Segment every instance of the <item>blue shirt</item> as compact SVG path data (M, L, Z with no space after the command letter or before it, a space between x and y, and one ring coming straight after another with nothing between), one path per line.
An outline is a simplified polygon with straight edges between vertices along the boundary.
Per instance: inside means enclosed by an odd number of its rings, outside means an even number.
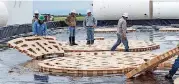
M40 25L38 22L39 21L35 21L33 24L33 29L32 27L33 33L34 35L45 36L46 34L47 27L45 23L44 23Z

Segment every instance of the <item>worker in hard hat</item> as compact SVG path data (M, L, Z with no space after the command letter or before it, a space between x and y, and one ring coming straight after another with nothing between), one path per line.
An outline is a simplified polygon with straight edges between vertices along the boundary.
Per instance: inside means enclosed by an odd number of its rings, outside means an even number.
M76 11L74 10L73 9L68 17L67 17L65 21L66 23L69 27L69 33L70 31L69 38L69 42L71 46L75 45L79 45L75 43L75 35L76 21Z
M127 30L127 24L126 20L128 19L128 13L125 13L123 14L121 19L119 19L117 29L117 38L118 38L116 43L115 43L111 49L111 51L115 51L115 49L116 49L119 44L120 46L121 41L125 47L125 52L128 52L129 50L128 42L126 34Z
M36 21L38 21L39 13L37 9L34 13L34 14L32 22L33 23Z
M38 20L33 23L33 27L32 31L33 29L33 34L39 36L45 36L46 34L47 29L47 25L44 23L45 17L42 15L40 15L38 19Z
M95 28L97 24L97 20L93 17L90 10L87 10L87 15L84 19L83 23L83 27L86 28L87 32L87 40L86 38L87 42L86 44L89 45L94 44L94 39L95 41L94 36L94 28Z

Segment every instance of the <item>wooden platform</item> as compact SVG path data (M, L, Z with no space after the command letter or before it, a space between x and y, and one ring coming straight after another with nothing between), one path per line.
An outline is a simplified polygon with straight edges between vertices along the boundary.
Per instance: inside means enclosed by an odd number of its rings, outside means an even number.
M94 37L95 40L104 40L104 37Z
M144 60L149 60L155 57L156 55L151 53L145 52L140 52L136 53L132 52L78 52L74 53L74 52L72 53L67 53L66 52L65 57L61 57L57 58L49 59L42 61L38 64L40 68L40 71L44 72L48 72L51 74L57 75L63 73L65 73L69 75L78 76L100 76L110 74L122 74L126 73L130 71L141 64L145 62Z
M139 53L133 52L92 52L71 52L69 53L65 53L65 57L62 57L45 60L38 63L38 65L40 69L40 71L51 74L56 75L64 75L62 74L73 76L100 76L112 74L125 74L136 68L147 61L148 60L150 60L156 57L158 57L159 56L148 52L137 52ZM171 68L171 67L173 63L176 58L171 59L173 60L169 60L165 62L158 65L157 69L166 69Z
M179 32L179 28L160 28L159 31L164 32Z
M113 33L117 31L117 28L97 28L99 29L95 29L94 32L97 33ZM137 29L131 28L127 28L127 32L135 32L136 30Z
M69 43L65 42L61 42L62 44L62 46L65 52L88 52L103 51L110 51L113 45L115 44L116 40L113 40L108 39L104 40L95 40L94 45L88 46L90 45L86 45L86 41L76 41L78 42L75 42L79 44L76 46L70 46ZM139 52L158 49L161 47L159 45L155 43L142 41L134 40L129 40L129 51L134 52ZM116 50L119 51L124 51L124 46L121 42L121 45L118 46Z
M14 48L20 51L21 52L26 54L31 57L35 59L44 58L48 57L47 56L55 54L59 56L63 56L64 54L64 49L63 51L59 44L54 37L48 36L44 37L38 36L31 36L33 37L29 37L19 38L15 39L8 42L9 47Z
M136 75L136 74L140 74L140 73L145 71L148 70L155 68L155 67L164 62L168 60L178 54L179 50L179 47L177 47L167 52L157 56L154 58L142 64L128 73L126 75L127 78L130 78Z

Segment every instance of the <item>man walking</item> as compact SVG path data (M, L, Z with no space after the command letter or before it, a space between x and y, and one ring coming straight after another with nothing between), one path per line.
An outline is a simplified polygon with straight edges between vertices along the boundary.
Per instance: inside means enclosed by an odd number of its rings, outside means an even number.
M32 31L33 29L33 34L39 36L45 36L46 35L47 27L47 26L44 22L45 19L43 15L40 15L38 19L38 20L33 23L33 27Z
M94 39L95 41L94 36L94 28L95 28L97 24L97 20L93 17L90 10L87 10L87 15L84 20L83 23L83 27L86 28L87 32L87 40L86 38L87 42L86 44L89 45L94 44Z
M75 43L75 34L76 20L76 11L74 10L72 10L70 14L65 21L66 23L69 27L70 34L69 37L69 42L71 46L75 45L79 45Z
M129 52L129 50L128 41L126 36L127 28L127 24L126 20L128 19L128 13L125 13L123 14L121 19L119 19L117 29L117 38L118 38L116 43L115 43L111 49L111 51L115 51L115 49L116 49L119 44L120 46L121 40L125 47L125 52Z

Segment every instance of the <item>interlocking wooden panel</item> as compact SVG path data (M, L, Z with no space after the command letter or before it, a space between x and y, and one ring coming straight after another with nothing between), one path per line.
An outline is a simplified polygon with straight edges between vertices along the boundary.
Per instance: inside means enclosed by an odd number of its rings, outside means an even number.
M116 40L104 39L106 40L95 40L94 44L89 46L90 45L86 45L86 41L80 41L76 42L80 45L74 46L70 46L69 43L65 42L61 42L63 47L66 53L67 52L88 52L103 51L110 51L113 45L115 44ZM134 52L138 52L152 50L158 49L161 47L158 44L150 42L143 41L133 40L129 40L129 51ZM118 46L116 50L119 51L124 51L125 49L124 50L124 46L121 42L121 45Z
M159 31L164 32L178 32L179 30L179 28L160 28Z
M54 37L48 36L44 37L38 36L30 36L32 37L27 37L19 38L12 40L8 42L9 47L15 48L16 49L23 53L24 53L33 58L37 59L41 58L45 58L49 55L57 54L59 56L63 56L64 52L64 49L63 51L60 45L56 40Z
M174 57L173 57L170 59L158 65L159 68L171 68L174 62L177 58L177 56L176 56Z
M94 37L95 40L104 40L104 37Z
M130 71L134 68L145 62L144 60L149 60L153 58L154 58L155 54L150 53L146 52L140 52L136 53L128 52L77 52L73 53L67 53L66 52L65 57L61 57L57 58L49 59L42 61L39 63L38 64L40 68L40 71L45 72L49 72L50 74L54 74L65 73L69 75L78 76L100 76L110 74L122 74L126 73Z
M102 28L98 29L94 29L96 30L93 32L98 33L112 33L117 31L117 28ZM137 29L131 28L127 28L127 32L135 32L136 30Z
M136 75L136 74L140 74L140 73L153 68L164 62L168 60L174 56L178 54L179 50L179 47L178 47L176 48L175 48L163 54L159 55L152 59L142 64L138 67L134 69L128 73L126 75L127 78L130 78Z

